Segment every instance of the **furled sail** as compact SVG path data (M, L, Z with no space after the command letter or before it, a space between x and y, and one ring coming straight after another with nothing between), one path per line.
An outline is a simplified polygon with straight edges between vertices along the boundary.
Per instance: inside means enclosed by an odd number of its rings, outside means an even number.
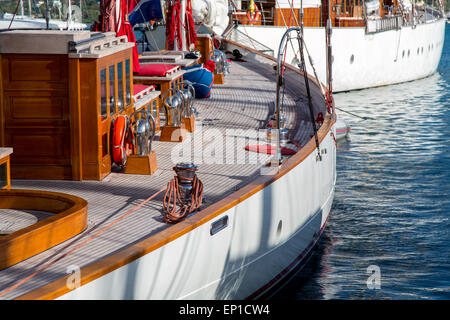
M215 32L220 35L221 35L228 25L229 21L228 12L228 0L192 0L192 13L196 20L196 21L204 24L209 27Z

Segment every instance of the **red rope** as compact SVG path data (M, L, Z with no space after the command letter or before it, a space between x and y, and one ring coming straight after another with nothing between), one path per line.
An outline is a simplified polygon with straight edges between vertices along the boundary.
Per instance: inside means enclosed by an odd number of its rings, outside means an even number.
M333 100L332 95L332 82L330 82L330 87L329 91L326 92L326 96L328 108L328 111L331 115L331 109Z
M166 33L168 50L174 50L175 37L176 39L179 50L182 48L181 23L181 4L179 0L177 0L169 4L168 9L168 13L169 19L167 24Z
M200 22L200 23L197 29L196 30L197 33L198 31L203 24L203 22Z
M187 29L186 40L187 47L188 51L192 43L195 45L197 39L197 35L192 14L192 9L191 0L187 0L186 5L185 27L186 31Z
M337 150L338 146L337 141L335 136L333 132L331 130L331 134L334 140L336 148Z

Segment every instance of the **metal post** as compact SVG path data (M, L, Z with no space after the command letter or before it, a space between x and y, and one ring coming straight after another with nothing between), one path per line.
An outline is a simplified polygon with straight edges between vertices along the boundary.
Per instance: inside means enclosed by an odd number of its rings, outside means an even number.
M71 22L72 18L72 14L71 16L72 12L71 5L71 0L68 0L68 7L67 11L68 9L67 24L67 28L69 31Z
M181 35L178 36L181 36L182 43L182 47L178 49L178 45L176 41L175 43L175 47L177 48L177 50L185 51L189 49L186 49L186 35L185 22L186 8L186 4L185 0L180 0L181 8Z
M45 3L46 6L45 10L46 8L45 15L46 25L46 29L49 29L50 12L49 9L49 0L46 0Z
M331 15L331 1L328 1L328 15L327 20L326 35L327 53L326 51L327 63L327 76L328 94L328 98L331 99L332 93L332 48L331 44L332 26L330 15Z

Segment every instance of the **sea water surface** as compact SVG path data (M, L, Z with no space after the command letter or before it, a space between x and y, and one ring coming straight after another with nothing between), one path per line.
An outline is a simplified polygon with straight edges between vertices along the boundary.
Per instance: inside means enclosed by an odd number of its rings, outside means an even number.
M370 119L364 120L341 111L337 110L338 116L346 120L351 126L350 140L339 143L337 154L337 180L335 197L330 217L323 235L310 260L303 269L286 284L272 299L450 299L450 69L450 26L448 23L441 61L436 73L428 78L397 85L335 94L336 107Z

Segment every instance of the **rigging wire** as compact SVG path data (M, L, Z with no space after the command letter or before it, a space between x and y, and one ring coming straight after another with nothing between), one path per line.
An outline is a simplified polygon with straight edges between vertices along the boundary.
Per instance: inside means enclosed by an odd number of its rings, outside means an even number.
M367 117L363 117L358 115L345 110L341 108L335 106L335 108L343 112L347 113L351 115L362 119L363 120L373 120L373 118Z
M13 16L10 23L8 27L8 29L9 31L12 24L17 13L18 8L20 3L20 0L18 0Z

